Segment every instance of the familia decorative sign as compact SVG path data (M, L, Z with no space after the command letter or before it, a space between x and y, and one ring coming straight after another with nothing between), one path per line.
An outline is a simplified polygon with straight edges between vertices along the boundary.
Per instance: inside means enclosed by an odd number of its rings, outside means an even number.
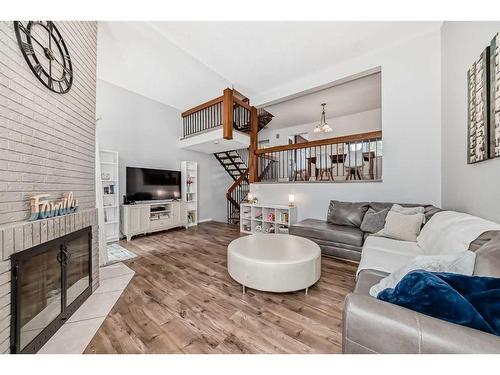
M31 198L31 215L28 221L34 221L40 219L44 219L69 214L75 212L78 207L78 200L74 199L73 192L64 193L62 199L50 201L44 198L50 197L50 194L44 194L36 195Z

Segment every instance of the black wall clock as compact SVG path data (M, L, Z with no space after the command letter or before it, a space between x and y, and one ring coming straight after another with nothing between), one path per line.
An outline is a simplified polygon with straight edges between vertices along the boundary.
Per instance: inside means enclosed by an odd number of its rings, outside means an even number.
M15 21L14 24L17 40L25 59L35 76L48 88L54 92L62 94L68 92L72 86L73 78L73 74L72 65L69 53L65 43L60 33L52 21L29 21L27 22Z

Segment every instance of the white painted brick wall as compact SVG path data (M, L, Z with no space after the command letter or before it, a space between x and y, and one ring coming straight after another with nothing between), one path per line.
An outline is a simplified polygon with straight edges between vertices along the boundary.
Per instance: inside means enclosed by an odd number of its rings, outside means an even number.
M29 199L32 195L40 193L50 193L59 198L63 192L73 191L82 209L95 207L94 159L96 67L97 22L56 22L56 25L63 36L70 53L74 71L74 81L71 89L66 95L53 93L43 86L30 70L18 46L12 22L2 21L0 25L0 225L25 220L29 212Z
M38 81L29 68L18 46L12 22L0 21L0 354L9 352L10 338L10 254L21 251L87 226L92 225L93 235L93 288L97 288L99 281L95 200L94 160L95 154L95 127L97 22L55 22L63 36L71 56L74 73L73 86L69 92L61 95L50 91ZM57 198L72 190L79 201L80 208L77 214L30 223L26 222L30 209L30 196L37 194L48 193Z

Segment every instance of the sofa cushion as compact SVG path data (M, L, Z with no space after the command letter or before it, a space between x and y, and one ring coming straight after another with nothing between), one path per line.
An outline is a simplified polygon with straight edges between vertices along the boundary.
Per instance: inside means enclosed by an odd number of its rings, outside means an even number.
M327 222L331 224L354 227L359 228L366 212L368 210L369 204L368 202L345 202L333 200L330 203L327 216Z
M306 219L292 225L290 232L292 234L304 237L314 238L326 241L341 243L357 246L362 246L363 242L363 232L357 227L336 225L328 223L322 220L314 219Z
M360 226L361 230L368 233L374 233L378 232L384 228L385 224L385 220L390 208L387 208L381 211L376 211L370 207L367 211Z
M487 231L483 233L472 242L469 246L468 250L472 251L476 251L481 247L497 236L500 232L500 231L496 231L492 230L494 231Z
M488 242L479 248L476 252L476 261L474 271L474 275L496 277L500 277L500 233L497 232L497 235Z
M424 208L425 222L428 222L433 215L442 210L432 205L413 204L405 203L397 203L403 207L419 207L423 206ZM370 202L370 207L374 209L377 212L384 210L388 208L390 209L395 204L390 202Z
M395 240L382 237L370 236L364 242L360 263L357 271L358 275L362 270L369 269L377 270L382 272L391 273L407 264L418 255L422 255L424 254L416 242Z

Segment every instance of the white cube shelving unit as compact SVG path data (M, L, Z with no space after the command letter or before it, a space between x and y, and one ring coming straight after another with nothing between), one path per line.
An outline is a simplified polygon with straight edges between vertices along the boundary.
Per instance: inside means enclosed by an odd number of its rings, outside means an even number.
M297 207L290 207L287 205L280 205L259 203L257 204L244 204L246 203L240 205L240 232L249 234L256 233L269 233L288 234L289 226L297 222Z
M197 225L198 221L198 163L191 161L181 161L181 176L182 182L181 187L182 199L185 203L188 227ZM192 181L191 184L187 184L188 180Z
M119 240L120 221L119 198L119 157L118 152L109 150L100 150L101 179L102 185L102 196L103 200L106 240L107 243L117 241Z

